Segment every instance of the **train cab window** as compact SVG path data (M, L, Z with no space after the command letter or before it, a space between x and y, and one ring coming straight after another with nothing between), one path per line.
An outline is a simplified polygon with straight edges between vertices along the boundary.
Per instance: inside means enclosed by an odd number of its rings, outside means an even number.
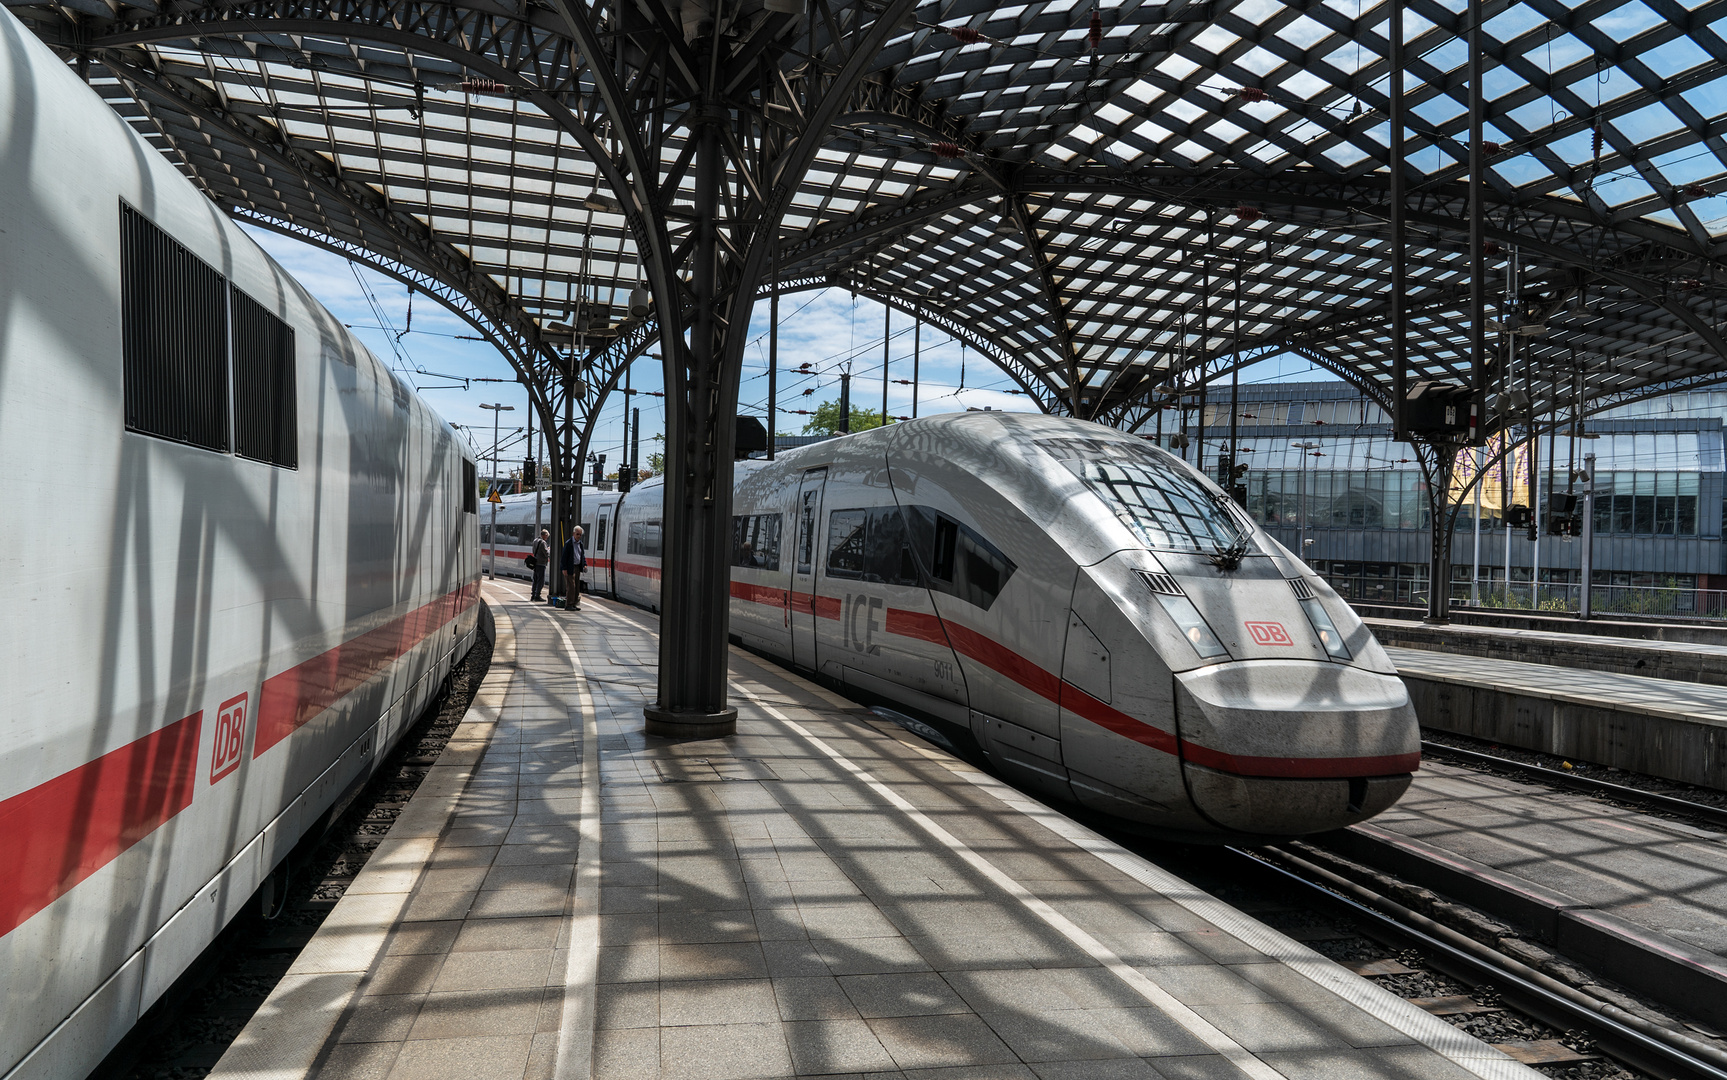
M599 517L599 525L594 542L594 550L599 553L606 550L607 531L609 522L607 513L601 513Z
M1084 438L1039 440L1037 445L1057 459L1108 505L1122 523L1150 549L1211 555L1252 543L1252 530L1237 515L1231 499L1214 493L1169 453L1143 443Z
M917 586L922 583L903 514L897 507L875 507L834 511L829 517L826 569L827 576L903 586Z
M292 328L238 288L230 287L230 325L232 338L234 441L237 455L285 468L297 468L297 425L294 336Z
M742 515L733 517L733 543L732 566L770 571L779 571L782 519L780 514Z
M230 446L227 291L221 275L133 208L120 205L121 265L121 313L124 409L126 430L224 453Z
M476 463L464 458L462 462L462 509L464 513L477 514L477 468Z
M923 561L926 581L930 589L955 596L985 610L991 607L1016 570L1016 564L998 548L974 529L935 509L925 506L907 506L904 512L905 547Z

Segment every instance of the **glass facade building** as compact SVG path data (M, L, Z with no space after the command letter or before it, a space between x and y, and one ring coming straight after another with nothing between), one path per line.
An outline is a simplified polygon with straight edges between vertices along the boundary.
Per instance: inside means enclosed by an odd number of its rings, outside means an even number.
M1579 581L1581 541L1547 532L1531 543L1524 528L1505 529L1504 507L1537 505L1551 510L1554 496L1577 490L1571 474L1593 453L1596 467L1594 582L1598 585L1707 590L1727 588L1727 561L1722 544L1727 476L1723 439L1727 391L1695 391L1629 404L1584 420L1582 439L1563 434L1513 446L1502 465L1493 462L1499 446L1462 452L1453 489L1453 596L1488 601L1540 581L1543 595L1562 596ZM1239 390L1236 431L1248 512L1292 551L1298 551L1346 597L1408 601L1426 597L1430 515L1426 480L1408 445L1392 441L1389 417L1341 381L1244 386ZM1220 387L1209 392L1202 440L1190 426L1186 448L1180 448L1181 412L1166 408L1156 438L1173 451L1203 465L1213 476L1230 442L1230 391ZM1479 485L1469 486L1478 467L1486 474ZM1190 404L1185 418L1190 425L1198 418Z

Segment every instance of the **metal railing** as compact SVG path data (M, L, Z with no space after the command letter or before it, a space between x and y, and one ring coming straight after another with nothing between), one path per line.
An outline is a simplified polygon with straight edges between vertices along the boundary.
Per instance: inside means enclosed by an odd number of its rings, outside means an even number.
M1672 585L1646 585L1596 584L1591 587L1591 611L1596 616L1629 615L1635 616L1727 619L1727 591ZM1562 613L1576 613L1581 603L1581 583L1533 583L1526 581L1480 583L1474 604L1468 580L1451 582L1451 600L1453 607ZM1429 588L1427 580L1341 576L1327 579L1342 598L1363 603L1381 603L1423 606L1428 602Z

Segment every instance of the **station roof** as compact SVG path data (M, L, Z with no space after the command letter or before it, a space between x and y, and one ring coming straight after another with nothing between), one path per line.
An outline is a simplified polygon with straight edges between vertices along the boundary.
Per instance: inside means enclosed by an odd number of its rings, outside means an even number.
M787 288L840 284L915 311L988 352L1043 408L1135 425L1152 389L1292 350L1386 401L1389 385L1387 3L1367 0L1122 0L1005 5L946 0L923 4L887 45L792 200L774 269ZM638 274L635 242L577 135L604 142L606 128L559 10L539 0L4 0L217 203L243 220L293 233L430 285L502 340L526 351L558 344L566 326L581 345L631 328L624 301ZM1491 304L1535 400L1607 398L1705 382L1727 372L1721 257L1727 248L1727 0L1534 0L1486 5ZM1406 8L1411 359L1430 376L1467 371L1467 60L1462 3L1415 0ZM874 0L811 0L809 19L712 1L738 45L761 44L762 79L797 70L815 30ZM683 130L657 148L668 177L682 176ZM690 226L672 196L672 241ZM693 115L692 103L661 99L655 107ZM1515 266L1517 306L1500 300Z

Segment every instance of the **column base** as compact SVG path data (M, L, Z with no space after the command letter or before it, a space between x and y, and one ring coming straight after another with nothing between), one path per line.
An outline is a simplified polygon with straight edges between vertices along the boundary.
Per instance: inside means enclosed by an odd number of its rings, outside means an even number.
M689 710L664 709L656 705L644 707L645 733L651 736L682 739L709 739L736 735L737 711L734 707L712 713Z

